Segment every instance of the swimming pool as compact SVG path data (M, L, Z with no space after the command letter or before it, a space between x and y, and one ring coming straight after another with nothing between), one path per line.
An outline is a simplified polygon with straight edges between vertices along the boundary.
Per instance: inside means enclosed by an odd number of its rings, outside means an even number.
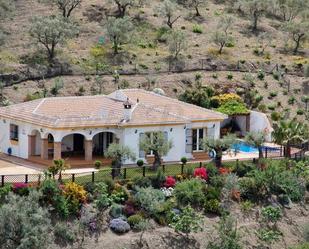
M240 141L232 145L232 150L235 150L240 152L251 153L257 153L258 151L258 149L257 148L246 143L242 141Z

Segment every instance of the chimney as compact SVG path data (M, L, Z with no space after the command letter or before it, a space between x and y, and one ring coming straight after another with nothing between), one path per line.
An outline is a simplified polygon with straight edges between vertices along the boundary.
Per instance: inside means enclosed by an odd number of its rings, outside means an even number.
M124 109L124 121L128 121L131 120L132 114L132 105L133 105L129 100L129 98L127 98L127 100L123 103Z

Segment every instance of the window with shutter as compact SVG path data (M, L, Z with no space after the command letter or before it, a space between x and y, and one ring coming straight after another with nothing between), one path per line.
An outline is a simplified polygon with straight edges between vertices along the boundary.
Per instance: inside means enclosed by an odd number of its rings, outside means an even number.
M192 129L186 129L186 153L191 153L192 151Z
M139 150L139 158L145 158L145 153L140 147ZM145 133L140 133L139 136L139 142L142 141L142 140L145 135Z

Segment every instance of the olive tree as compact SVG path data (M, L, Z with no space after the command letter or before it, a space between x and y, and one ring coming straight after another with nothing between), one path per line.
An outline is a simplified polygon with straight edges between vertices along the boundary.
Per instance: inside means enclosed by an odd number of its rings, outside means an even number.
M300 0L275 0L277 1L278 9L279 14L281 18L285 21L291 21L298 17L303 11L309 8L309 3L308 1Z
M131 32L133 29L133 25L129 17L120 18L110 17L107 22L106 27L106 31L109 38L113 45L114 54L118 54L120 49L121 44L127 42L130 37Z
M144 135L141 139L139 143L140 149L144 151L146 153L152 153L154 156L153 169L155 169L156 170L161 164L162 155L163 156L167 155L167 154L173 146L173 144L171 140L169 140L165 137L163 132L159 131L160 132L155 132Z
M1 248L12 249L27 249L48 248L50 241L50 236L52 229L50 217L48 210L39 205L41 196L38 191L30 191L29 196L20 196L12 194L9 194L5 203L0 208L0 217L1 221L0 226L0 240Z
M253 32L257 31L258 27L258 23L260 19L263 15L267 9L268 7L269 0L240 0L239 4L240 4L243 11L252 19L252 23L251 27Z
M181 2L185 3L183 4L195 10L195 16L201 16L200 11L200 9L201 7L206 5L207 1L208 0L185 0Z
M174 2L170 0L164 0L159 6L157 9L157 11L161 17L166 18L166 23L168 27L172 29L173 28L173 24L180 18L180 14L179 16L175 15L175 13L177 9L177 3Z
M233 36L229 34L229 30L233 23L233 18L230 16L223 16L218 23L216 31L214 32L211 39L212 39L212 42L219 46L219 54L221 54L224 47L229 43L233 42Z
M308 39L309 35L309 19L305 19L305 18L302 20L294 20L283 24L283 30L289 34L291 38L295 45L294 46L293 53L296 54L297 54L299 49L304 42Z
M173 59L177 59L180 53L185 50L187 45L186 41L186 37L184 32L180 31L176 30L178 31L173 31L168 34L168 38L167 41L169 48L170 54L175 58Z
M113 160L112 164L113 168L113 175L115 176L119 175L121 167L123 166L123 162L128 159L135 160L136 156L134 152L132 151L130 147L126 146L117 143L114 143L110 144L105 155L108 158L114 159Z
M131 7L142 6L144 4L145 0L108 0L111 2L117 5L118 13L117 17L123 18L126 14L128 8Z
M58 45L65 43L67 39L73 38L77 33L77 27L73 24L67 20L54 16L41 16L37 17L34 17L32 21L31 27L29 32L31 36L37 42L43 46L46 50L50 61L54 60L55 54L55 50Z
M50 4L55 5L56 5L61 12L63 17L65 18L69 18L74 10L81 5L82 0L38 0L41 2Z
M271 34L267 32L263 32L259 34L257 40L257 41L259 45L259 49L260 48L262 49L257 52L261 55L263 55L266 49L271 45L273 38Z

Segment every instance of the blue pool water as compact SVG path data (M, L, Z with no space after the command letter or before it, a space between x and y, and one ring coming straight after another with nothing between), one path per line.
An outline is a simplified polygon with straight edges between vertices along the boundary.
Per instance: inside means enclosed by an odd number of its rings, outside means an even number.
M238 142L233 145L232 144L232 149L237 151L249 153L253 153L258 152L258 149L244 142L238 141L240 142Z

